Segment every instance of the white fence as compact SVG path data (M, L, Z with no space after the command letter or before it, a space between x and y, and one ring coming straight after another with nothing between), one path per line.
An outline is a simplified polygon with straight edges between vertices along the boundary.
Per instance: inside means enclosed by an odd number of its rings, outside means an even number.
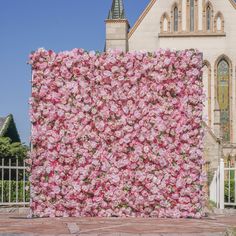
M20 160L17 158L13 159L7 158L0 158L0 206L27 206L29 203L29 185L28 176L26 170L26 166L25 161Z
M211 200L216 203L218 208L223 209L227 206L236 206L236 162L233 162L234 166L231 165L231 162L228 162L226 166L223 159L221 159L220 164L217 170L215 171L213 179L210 185L210 190L209 188L210 194L210 200Z
M0 206L25 206L29 205L29 200L30 193L28 176L26 170L26 165L24 161L20 161L18 158L14 159L8 159L0 158ZM217 170L215 171L213 179L209 187L210 195L210 200L216 203L218 208L223 209L227 206L236 206L236 161L233 162L233 167L230 163L225 166L224 160L221 158L220 164Z

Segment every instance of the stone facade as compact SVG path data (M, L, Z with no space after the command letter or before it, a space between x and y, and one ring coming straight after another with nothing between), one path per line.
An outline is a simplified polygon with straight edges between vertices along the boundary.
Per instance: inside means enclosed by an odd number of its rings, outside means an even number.
M114 19L107 19L106 22L106 49L116 49L118 48L124 51L128 51L128 36L129 24L127 20L123 19L116 20Z
M235 44L236 40L236 0L149 0L151 1L128 33L128 20L122 19L122 23L113 22L109 20L106 21L107 30L106 41L106 50L110 49L119 48L125 51L144 50L152 52L160 48L184 49L189 48L196 48L203 52L204 61L203 74L203 80L206 97L204 113L207 133L205 140L205 150L206 160L209 161L212 168L217 168L219 159L223 156L236 156L236 48ZM228 66L228 109L227 111L229 115L228 120L229 140L223 141L221 127L222 126L221 111L222 104L219 103L220 95L218 84L219 83L219 73L218 66L221 61L225 61ZM125 35L127 31L127 42ZM225 99L223 94L223 100Z

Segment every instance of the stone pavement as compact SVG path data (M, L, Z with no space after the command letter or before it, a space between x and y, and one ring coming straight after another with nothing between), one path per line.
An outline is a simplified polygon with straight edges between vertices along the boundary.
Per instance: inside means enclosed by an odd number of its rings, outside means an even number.
M215 236L236 235L233 232L236 227L236 215L228 216L219 215L211 218L198 219L153 219L131 218L52 218L54 219L43 218L27 219L25 215L21 215L5 213L6 214L0 213L0 236L16 236L14 235L23 236L23 235L30 236L42 235L45 236L54 235L67 236L71 235L86 236L133 236L137 235L142 236L187 236Z

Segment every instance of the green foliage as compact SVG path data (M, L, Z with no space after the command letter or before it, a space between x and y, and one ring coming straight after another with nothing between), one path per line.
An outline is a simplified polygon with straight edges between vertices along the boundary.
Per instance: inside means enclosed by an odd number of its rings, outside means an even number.
M0 137L0 157L5 158L10 156L11 155L10 150L11 142L10 138Z
M13 158L17 157L20 159L18 160L23 160L26 158L28 150L28 147L25 145L18 142L14 142L12 143L10 138L6 137L0 137L0 158Z
M10 150L11 156L16 157L17 157L22 160L24 160L26 158L28 150L28 147L27 146L20 143L12 143L10 147Z
M24 202L23 187L23 181L18 181L18 182L11 180L12 181L5 180L4 181L0 181L0 201L7 202L9 202L9 189L11 193L10 200L10 202L16 202L16 198L17 186L18 183L18 202ZM29 185L29 181L26 181L25 184L27 191L25 191L25 202L29 202L30 196ZM1 199L2 197L2 189L3 191L3 199Z
M235 181L231 179L230 182L230 186L229 183L228 179L227 181L225 181L224 197L225 195L225 202L229 202L230 201L232 203L234 203L236 199L235 198ZM229 185L230 187L230 192L229 189Z

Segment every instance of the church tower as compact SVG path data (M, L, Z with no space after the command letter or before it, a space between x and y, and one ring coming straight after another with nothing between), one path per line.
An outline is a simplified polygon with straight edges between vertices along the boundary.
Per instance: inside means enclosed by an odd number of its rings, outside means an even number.
M105 22L106 24L106 44L105 49L106 51L110 49L120 49L126 52L128 51L128 35L129 25L128 21L125 16L125 12L124 7L123 0L113 0L112 6L110 11L109 12L108 17Z

